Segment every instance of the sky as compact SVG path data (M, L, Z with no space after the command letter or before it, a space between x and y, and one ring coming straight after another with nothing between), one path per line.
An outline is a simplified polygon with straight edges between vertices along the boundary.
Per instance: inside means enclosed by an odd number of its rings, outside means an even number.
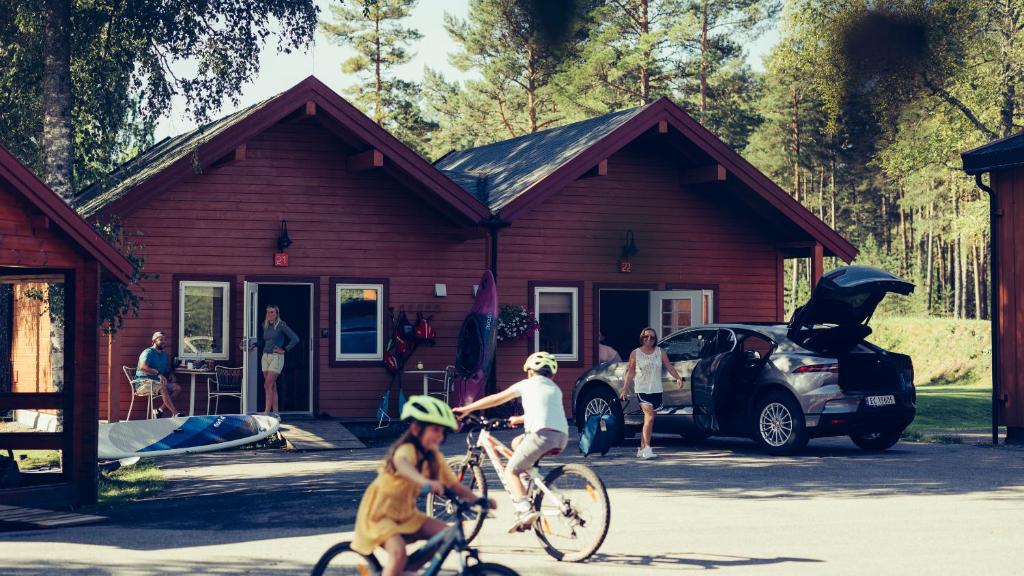
M272 46L265 48L260 55L260 71L254 82L244 86L237 105L228 101L214 118L223 116L283 91L312 74L339 93L355 80L354 75L342 74L339 64L352 53L328 39L319 31L311 47L307 51L279 55ZM420 0L406 24L420 31L423 37L412 49L417 53L413 60L397 69L397 75L405 80L418 81L422 78L424 68L428 66L443 73L449 79L461 79L468 76L449 64L448 54L456 51L457 47L444 29L443 16L445 12L465 18L468 10L468 0ZM175 97L169 113L158 122L155 135L157 140L193 129L196 125L186 112L183 99ZM763 70L762 61L778 40L778 31L773 29L749 46L748 61L755 70ZM329 7L333 0L317 0L322 19L328 19L332 16ZM182 66L182 73L187 75L186 66Z

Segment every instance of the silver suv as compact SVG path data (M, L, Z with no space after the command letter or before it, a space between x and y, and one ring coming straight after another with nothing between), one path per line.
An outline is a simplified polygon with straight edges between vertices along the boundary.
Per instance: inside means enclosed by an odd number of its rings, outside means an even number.
M884 271L868 267L852 266L836 269L823 276L809 302L795 312L790 324L712 324L685 329L667 336L659 343L684 379L682 386L664 374L664 403L655 421L655 431L697 438L712 436L752 437L769 454L790 454L803 448L810 438L847 435L864 450L886 450L898 442L902 432L915 417L916 400L911 357L884 350L864 340L872 332L867 323L881 300L890 292L905 295L912 293L914 285ZM634 394L623 404L619 399L627 362L601 364L580 377L573 389L574 414L579 427L593 414L612 414L630 430L642 425L642 414Z

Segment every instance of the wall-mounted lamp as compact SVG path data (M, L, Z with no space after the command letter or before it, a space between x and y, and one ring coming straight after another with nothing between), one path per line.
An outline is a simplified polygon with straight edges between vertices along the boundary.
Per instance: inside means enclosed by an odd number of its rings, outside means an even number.
M293 244L293 243L288 234L287 225L286 220L282 220L281 223L279 235L276 243L278 251L274 254L274 263L275 267L287 267L289 263L288 254L284 251Z
M630 258L638 253L639 249L636 244L633 231L631 229L626 231L626 238L625 243L621 249L621 256L618 263L620 272L625 273L630 273L632 270L632 265Z
M447 291L446 284L439 283L434 285L434 292L436 297L447 297Z
M293 242L288 235L287 224L286 220L281 220L279 237L277 239L277 245L278 251L284 251L293 244Z

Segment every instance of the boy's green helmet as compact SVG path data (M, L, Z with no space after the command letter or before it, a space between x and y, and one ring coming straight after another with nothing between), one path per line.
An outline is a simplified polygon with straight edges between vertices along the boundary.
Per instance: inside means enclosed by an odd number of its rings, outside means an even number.
M444 402L434 397L425 395L414 395L408 398L401 412L401 421L412 419L425 424L433 424L448 428L453 431L457 431L459 424L451 408Z

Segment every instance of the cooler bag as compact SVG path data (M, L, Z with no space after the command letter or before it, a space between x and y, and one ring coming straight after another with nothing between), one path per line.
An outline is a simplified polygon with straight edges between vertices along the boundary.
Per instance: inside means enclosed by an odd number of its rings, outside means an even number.
M617 421L614 415L608 414L601 415L595 414L588 418L580 435L579 444L579 451L586 456L598 452L602 455L606 454L613 444L616 436L617 428Z

